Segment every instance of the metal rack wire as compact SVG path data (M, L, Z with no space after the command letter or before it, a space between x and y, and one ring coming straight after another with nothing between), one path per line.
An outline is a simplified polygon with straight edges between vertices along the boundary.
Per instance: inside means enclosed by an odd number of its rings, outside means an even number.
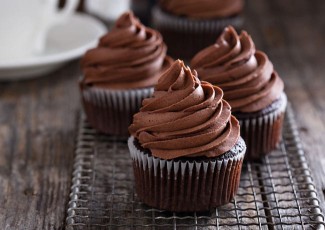
M290 105L286 114L282 141L279 148L258 162L244 163L239 190L234 200L228 204L210 212L202 213L173 213L150 208L142 204L138 199L134 190L133 175L131 161L125 141L99 134L94 130L82 119L80 123L70 198L67 213L66 225L67 229L325 229L324 219L315 188L300 142L300 141Z

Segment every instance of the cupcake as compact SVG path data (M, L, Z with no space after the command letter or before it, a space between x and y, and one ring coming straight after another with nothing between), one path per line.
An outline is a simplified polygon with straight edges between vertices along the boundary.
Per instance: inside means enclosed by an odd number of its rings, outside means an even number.
M215 43L199 52L191 61L191 67L196 69L201 80L207 81L222 88L224 92L224 96L232 108L233 114L239 120L241 127L241 134L245 141L247 146L247 150L246 155L247 159L256 159L268 153L276 147L281 139L282 125L287 102L287 98L284 92L284 84L265 53L255 50L255 46L250 36L243 30L239 36L233 27L227 27Z
M81 64L83 72L83 76L80 82L80 87L84 109L88 120L92 127L103 133L120 136L128 136L128 127L131 123L133 114L137 112L141 105L141 101L152 94L154 85L156 84L161 73L165 71L172 63L172 59L166 55L167 48L159 32L143 26L135 16L130 11L120 16L111 31L101 38L97 47L88 51L81 60Z
M182 61L177 60L160 78L152 97L145 99L139 112L134 115L133 122L129 128L131 136L128 141L128 145L133 163L136 191L139 198L142 202L152 207L164 210L182 212L205 211L230 202L236 193L239 183L242 164L246 148L243 140L240 136L239 124L235 117L231 115L231 107L223 98L223 93L221 89L206 82L200 82L195 71L191 71Z
M242 11L244 3L243 0L164 0L160 0L158 6L153 9L152 14L153 25L161 32L168 47L168 51L171 56L188 60L192 58L198 51L215 42L215 38L220 35L224 28L229 25L233 25L237 28L241 27L243 20L240 15Z

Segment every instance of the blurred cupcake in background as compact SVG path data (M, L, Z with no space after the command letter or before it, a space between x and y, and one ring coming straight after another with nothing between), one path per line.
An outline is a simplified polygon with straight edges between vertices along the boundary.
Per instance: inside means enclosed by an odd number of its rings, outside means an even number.
M240 29L242 25L243 21L241 14L244 4L243 0L160 0L158 6L153 9L152 14L153 26L160 31L163 36L165 41L169 48L168 53L175 58L181 58L187 60L191 58L200 50L213 43L227 25L232 25L236 28Z
M241 127L241 134L245 141L247 146L246 159L257 159L273 150L279 144L281 137L283 120L287 102L287 98L284 92L284 84L265 53L256 50L253 41L246 31L242 31L239 36L233 27L227 27L215 43L199 52L191 61L191 67L196 69L201 80L207 81L222 88L225 98L232 107L233 114L239 120Z
M143 99L150 96L153 91L153 86L157 83L159 76L172 64L172 59L166 55L167 49L159 32L144 26L140 22L130 11L120 16L111 31L101 38L97 47L88 51L81 60L81 64L83 72L83 76L80 82L81 95L85 112L88 120L92 127L104 133L120 136L128 136L128 127L131 122L133 114L137 112L141 105Z
M131 3L131 8L135 15L140 18L141 22L146 25L149 25L151 21L151 11L152 7L156 4L156 0L132 0Z

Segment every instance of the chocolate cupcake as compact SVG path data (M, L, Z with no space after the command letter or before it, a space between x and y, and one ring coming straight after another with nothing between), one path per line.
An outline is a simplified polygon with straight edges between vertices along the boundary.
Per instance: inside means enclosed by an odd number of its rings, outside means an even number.
M136 190L139 199L149 206L165 210L181 212L200 211L205 211L230 202L236 193L238 188L242 164L246 148L243 140L240 136L239 124L235 117L231 115L231 109L229 104L223 100L223 93L221 89L206 82L200 82L195 71L191 72L189 68L185 67L182 61L177 60L161 77L155 88L153 96L144 100L140 112L134 115L133 124L128 128L131 134L128 143L133 162Z
M255 50L255 46L250 36L243 30L239 36L233 27L227 27L215 43L201 51L192 59L191 66L197 70L201 80L207 81L222 88L226 99L232 107L233 114L239 120L241 127L241 134L247 145L247 151L246 155L247 159L256 159L268 153L277 146L281 138L281 133L283 120L287 102L286 94L283 92L284 88L283 82L274 69L272 64L265 53Z
M152 16L154 27L161 32L168 47L168 52L171 56L188 60L192 58L198 51L213 43L227 25L232 25L239 29L242 27L243 20L240 14L242 11L244 3L243 0L207 0L203 1L199 0L160 0L158 6L152 10Z
M156 84L161 73L167 69L172 63L172 59L166 55L167 48L159 32L143 26L135 16L130 11L120 16L111 31L101 38L97 47L87 52L82 59L81 64L84 75L80 82L81 91L84 108L88 121L94 128L104 133L121 136L128 136L128 127L131 123L133 114L139 110L142 100L152 94L154 85Z

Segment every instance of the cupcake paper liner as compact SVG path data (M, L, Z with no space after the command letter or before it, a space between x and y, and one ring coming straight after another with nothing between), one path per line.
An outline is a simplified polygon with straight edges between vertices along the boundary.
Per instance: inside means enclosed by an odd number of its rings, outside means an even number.
M281 100L284 100L280 107L274 111L265 115L254 117L242 119L240 117L236 117L240 123L241 131L241 135L245 141L247 146L247 150L245 156L246 159L251 160L258 159L263 156L269 153L276 148L279 143L281 139L282 129L284 117L285 112L287 103L287 98L284 92L281 96Z
M197 160L193 159L185 160L166 160L151 156L143 152L136 147L134 143L135 138L131 136L128 141L128 145L133 163L136 189L139 199L144 203L150 206L163 210L181 212L206 211L216 207L230 202L235 195L239 185L242 164L245 152L245 144L242 137L232 151L236 152L235 156L228 158L212 158L208 160Z
M151 96L154 90L154 87L140 89L120 90L103 89L94 87L90 87L84 86L81 90L83 104L85 113L88 121L92 127L101 132L108 134L125 137L129 136L128 127L132 123L133 115L141 108L142 100Z
M164 40L168 47L168 53L174 58L181 58L189 61L196 53L210 45L214 44L218 37L226 26L233 25L236 29L240 29L243 23L243 19L240 15L232 17L208 20L204 19L193 19L172 15L165 12L158 7L154 7L152 11L153 26L164 36Z

